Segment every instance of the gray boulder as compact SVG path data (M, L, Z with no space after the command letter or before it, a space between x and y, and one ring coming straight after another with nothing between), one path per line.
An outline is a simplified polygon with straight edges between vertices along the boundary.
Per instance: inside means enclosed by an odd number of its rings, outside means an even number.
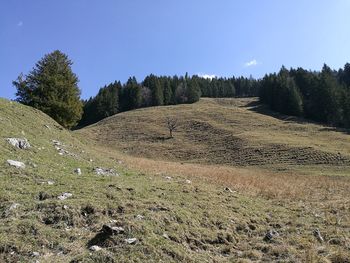
M119 174L115 171L113 169L109 169L97 167L93 169L95 170L94 171L97 175L104 176L119 176Z
M19 149L27 149L31 147L27 139L25 138L8 138L6 139L8 143L15 147Z
M11 166L18 168L24 169L25 168L25 164L22 162L17 161L13 160L7 160L7 163Z
M103 225L101 231L105 233L107 235L112 235L124 233L124 231L125 231L123 227L115 226Z

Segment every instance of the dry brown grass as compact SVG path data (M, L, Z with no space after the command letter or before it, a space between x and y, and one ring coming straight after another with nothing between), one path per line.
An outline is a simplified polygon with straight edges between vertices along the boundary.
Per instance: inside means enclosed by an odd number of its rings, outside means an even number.
M319 176L320 172L333 174L337 167L311 166L303 165L291 167L286 171L276 171L284 166L271 165L242 168L225 165L211 165L147 159L124 154L106 142L93 145L94 141L88 141L78 134L74 135L64 130L51 119L39 112L19 104L0 100L0 119L5 123L0 128L0 193L0 262L31 262L35 260L42 262L244 262L343 262L350 257L350 223L349 196L346 191L349 185L347 176ZM4 140L9 136L26 136L32 146L30 150L17 150ZM113 222L125 229L125 233L107 237L99 232L103 225ZM114 168L120 176L98 176L93 170L97 167ZM19 170L7 165L7 158L24 161L28 167ZM60 156L52 143L53 139L61 141L64 149L75 154ZM269 229L275 229L280 235L271 241L264 239ZM129 140L134 147L142 145L142 140L132 134ZM68 191L74 195L66 200L58 200L56 196ZM101 245L104 249L95 253L88 250L91 244ZM321 244L313 235L316 228L326 241ZM132 237L139 239L136 245L126 244L123 239ZM78 166L83 173L79 176L73 172ZM142 131L147 139L150 135L147 129ZM33 251L39 252L39 257L33 257ZM229 191L224 188L229 187L239 193ZM14 203L19 204L17 208L11 208ZM48 180L54 181L54 185L48 184ZM139 220L136 215L142 215L143 219ZM346 174L339 169L338 174ZM193 149L193 142L188 147ZM154 153L160 149L155 147Z
M175 161L208 164L266 167L271 170L292 169L302 166L304 171L309 166L328 166L337 167L350 173L350 144L349 135L344 132L337 132L328 127L304 122L299 119L292 119L285 116L271 116L255 112L256 108L249 106L257 101L253 99L203 99L199 102L191 105L180 105L164 107L155 107L122 113L106 119L94 125L78 131L80 133L101 145L107 146L136 157L144 157L159 160ZM168 132L165 122L165 117L175 117L179 119L179 126L174 133L174 138L168 139ZM317 170L322 172L323 167Z
M125 161L129 167L142 171L200 177L232 187L239 191L267 197L312 200L344 200L350 185L350 167L350 142L349 135L314 123L308 123L300 119L293 119L280 115L272 116L260 113L252 105L256 104L256 99L202 99L199 103L184 105L143 109L119 114L77 132L96 142L97 146L103 151L107 148ZM167 139L168 132L164 123L164 116L173 116L182 117L180 126L175 132L175 139Z
M112 149L97 147L98 151L102 153L109 154L114 153L115 158L122 161L128 168L141 172L155 174L173 175L187 177L194 179L204 179L211 183L218 183L243 193L249 193L250 195L278 199L303 200L330 202L340 200L343 202L348 202L348 190L350 186L350 178L345 176L333 176L302 174L295 172L276 172L265 169L251 168L244 168L228 166L183 163L167 161L154 160L146 158L134 157L117 152Z

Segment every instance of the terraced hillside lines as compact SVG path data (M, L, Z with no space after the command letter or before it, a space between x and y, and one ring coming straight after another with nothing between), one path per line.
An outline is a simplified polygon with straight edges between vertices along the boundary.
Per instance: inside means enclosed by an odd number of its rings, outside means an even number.
M323 126L306 122L302 120L288 118L287 116L271 116L258 113L254 107L258 102L254 99L202 99L198 104L163 107L157 107L137 110L116 115L77 132L85 135L103 145L114 148L135 156L157 159L203 163L232 165L237 166L311 166L318 165L350 168L350 136L344 132L338 132ZM164 120L166 116L172 116L179 119L180 125L174 133L174 138L169 140Z

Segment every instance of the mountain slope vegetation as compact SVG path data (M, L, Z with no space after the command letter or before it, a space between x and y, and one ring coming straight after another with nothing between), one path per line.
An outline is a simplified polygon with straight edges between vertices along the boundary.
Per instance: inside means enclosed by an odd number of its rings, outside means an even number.
M187 164L169 149L169 157L163 156L156 157L152 151L143 155L126 147L128 143L135 149L137 140L140 148L145 147L143 137L137 137L131 130L138 131L135 120L130 119L129 134L132 140L126 135L112 139L117 127L110 130L109 145L101 130L93 130L106 123L126 115L120 114L80 131L72 132L66 130L42 112L20 104L0 99L0 261L7 262L190 262L345 262L349 257L349 235L350 223L349 196L345 194L350 185L349 178L345 176L349 151L345 135L334 131L320 131L321 126L312 124L310 137L294 141L292 137L283 140L281 131L276 133L275 142L300 147L307 139L315 151L335 155L340 152L339 162L330 161L322 165L326 173L339 174L335 176L314 175L319 167L311 162L305 165L308 174L288 174L288 172L298 173L297 164L290 163L290 170L279 173L277 164L256 164L253 169L242 165L238 169L227 162L212 162L217 165L206 165L205 155L202 159L194 158ZM278 178L297 178L284 182L292 184L293 180L301 184L313 183L313 178L318 178L318 194L313 201L303 194L297 199L283 195L273 195L283 187ZM197 104L176 106L185 121L191 111L203 115L196 107L206 105L209 114L211 110L249 112L237 101L204 101ZM146 141L148 148L162 143L171 144L171 140L158 138L167 136L166 130L155 125L145 126L140 136L155 138L156 143ZM7 138L26 138L32 147L20 150L8 143ZM268 144L272 140L267 135L260 138L259 129L257 125L247 135L255 139L254 143ZM130 116L146 113L144 123L153 121L155 108L127 112ZM8 159L23 162L26 168L18 168L8 165ZM174 141L178 142L186 134L181 125L176 133ZM263 180L275 187L263 192ZM337 140L333 146L326 140L331 137ZM313 141L311 134L319 136L320 142ZM259 114L251 112L249 117L261 118ZM123 140L125 144L119 147L115 140ZM304 124L286 124L295 125L301 130ZM252 188L245 187L250 180ZM268 123L260 129L268 129ZM271 118L271 123L280 121ZM93 133L98 133L93 142ZM161 109L172 111L172 107ZM219 121L224 115L217 115ZM194 121L205 123L203 119L198 120ZM198 137L204 136L197 131ZM258 125L257 120L250 120ZM262 178L259 185L257 178ZM290 135L297 131L291 130Z
M350 143L346 129L339 133L336 129L314 123L310 123L304 120L276 114L267 110L254 98L244 98L242 99L203 99L199 102L194 104L142 109L115 115L78 132L107 147L113 148L138 157L195 163L229 165L245 167L249 166L262 167L271 170L287 169L286 170L302 169L307 170L315 167L317 171L337 170L349 173L350 163ZM178 126L174 133L174 138L170 139L165 120L168 116L178 120Z

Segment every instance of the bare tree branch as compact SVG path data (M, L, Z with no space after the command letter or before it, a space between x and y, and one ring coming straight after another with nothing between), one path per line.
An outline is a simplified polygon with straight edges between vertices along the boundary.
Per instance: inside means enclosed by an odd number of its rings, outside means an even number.
M170 138L173 138L173 132L178 126L178 122L176 118L172 117L166 117L166 120L165 120L168 130L169 130Z

